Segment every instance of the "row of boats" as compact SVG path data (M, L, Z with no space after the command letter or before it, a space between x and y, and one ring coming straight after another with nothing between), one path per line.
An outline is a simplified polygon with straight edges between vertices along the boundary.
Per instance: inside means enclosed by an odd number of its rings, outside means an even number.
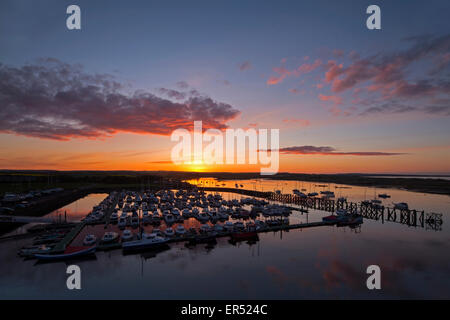
M369 206L378 209L382 208L382 201L378 199L374 199L372 200L365 200L361 202L361 206ZM297 189L293 189L293 194L301 198L315 197L319 195L317 192L307 193L302 192ZM409 208L407 203L403 202L393 203L394 209L403 210L408 210ZM320 191L321 196L326 199L335 197L335 193L332 191ZM378 194L378 198L386 199L391 198L390 194L382 193ZM339 202L346 202L348 198L344 197L340 197L336 199Z
M233 238L246 238L256 236L257 231L267 227L289 224L288 217L291 213L291 209L285 206L277 204L271 204L264 200L249 198L226 200L219 194L206 194L202 191L194 190L180 190L175 192L170 190L162 190L158 192L139 192L131 191L113 192L93 209L85 218L86 224L95 223L117 224L121 232L108 231L98 238L93 234L89 234L84 237L82 246L75 246L69 245L64 252L56 254L51 253L52 246L40 247L38 242L35 247L23 253L43 260L68 258L95 252L98 245L103 245L119 243L124 251L144 249L165 245L167 242L182 239L197 241L213 238L219 235L229 235ZM362 216L350 213L340 209L335 214L323 218L324 221L353 226L362 223ZM199 228L186 228L183 224L184 220L194 218L201 223ZM152 224L151 232L145 231L141 227L148 224ZM63 235L53 235L55 242L59 241ZM129 226L134 227L140 227L139 232L128 229ZM261 215L268 218L264 221L257 219ZM159 224L164 221L165 225L160 229ZM52 239L44 238L44 242Z
M153 228L152 233L164 238L171 239L175 237L181 238L185 236L191 237L199 235L218 236L216 235L227 233L242 233L255 232L267 226L279 225L288 223L288 220L277 219L279 220L270 220L265 222L260 220L251 221L245 223L241 221L231 222L233 221L227 221L224 223L218 223L214 225L202 224L199 229L191 228L187 229L181 224L174 227L167 226L163 231L158 228ZM103 237L99 240L101 244L107 244L120 241L123 243L131 241L138 237L139 241L139 234L144 234L146 232L135 234L129 229L125 229L120 236L117 232L108 231L104 233ZM86 246L97 244L98 240L96 236L91 234L85 236L83 243Z
M119 195L116 207L109 217L109 223L118 224L119 228L124 229L128 226L137 228L141 223L144 225L151 224L158 225L162 220L168 225L180 222L190 218L195 218L201 223L222 221L226 221L230 218L239 219L257 218L261 214L265 217L288 216L292 213L290 208L281 205L271 204L264 200L260 200L252 198L246 198L229 200L225 200L218 194L206 196L204 192L194 191L189 192L185 191L179 191L175 192L168 190L154 194L152 193L127 192ZM103 220L105 209L102 204L95 208L84 220L88 223L97 223ZM111 204L106 200L106 207ZM249 209L243 208L248 205Z

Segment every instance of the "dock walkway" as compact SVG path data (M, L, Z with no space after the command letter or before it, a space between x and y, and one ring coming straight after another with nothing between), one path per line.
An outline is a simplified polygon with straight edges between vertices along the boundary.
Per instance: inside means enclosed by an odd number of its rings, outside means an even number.
M329 212L334 212L338 209L344 209L352 213L356 213L361 214L365 219L377 220L398 223L413 227L418 227L436 231L442 230L442 213L427 212L420 210L411 209L401 210L394 207L365 205L363 203L359 203L344 201L339 201L334 199L314 197L302 197L292 194L284 194L272 192L265 192L242 189L234 188L212 187L192 187L200 190L218 192L226 192L240 194L252 197L262 198L271 201L280 202L286 204L293 204L305 209L311 209ZM296 211L300 208L290 207Z

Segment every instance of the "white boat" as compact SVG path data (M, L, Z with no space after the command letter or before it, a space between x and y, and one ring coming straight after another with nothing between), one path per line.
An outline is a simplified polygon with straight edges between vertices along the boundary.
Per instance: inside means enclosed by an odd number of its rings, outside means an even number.
M118 238L118 234L115 232L107 232L103 235L102 240L102 242L105 243L110 243L116 241Z
M150 217L148 211L143 211L142 220L142 221L144 224L148 224L150 221Z
M121 216L118 223L118 227L121 229L124 229L126 227L127 221L126 217Z
M219 211L218 214L219 219L222 220L228 220L229 218L228 212L227 214L225 211Z
M198 215L198 219L200 222L204 222L208 221L210 217L209 216L209 215L204 212L203 212Z
M176 234L181 235L185 234L186 232L186 230L183 225L178 225L175 230Z
M110 221L113 222L117 222L118 220L118 214L117 212L113 212L110 217Z
M200 232L205 233L209 232L211 231L211 227L210 226L206 224L202 224L200 228Z
M169 237L174 236L175 234L174 230L171 228L169 227L165 229L164 234Z
M134 228L135 227L139 226L139 217L137 213L138 212L133 212L131 219L131 224Z
M157 210L155 210L152 215L152 221L154 222L158 222L162 219L161 218Z
M133 239L133 232L132 234L131 230L124 230L122 234L121 239L124 243L124 241L129 241Z
M224 228L225 230L230 232L233 231L234 227L234 226L233 222L229 221L227 221L226 223L225 221Z
M264 228L266 227L266 223L264 221L260 220L254 220L255 225L260 228Z
M88 235L87 234L83 241L83 245L88 246L90 246L96 243L97 239L95 235L91 234Z
M128 250L138 250L147 249L160 246L164 244L169 240L165 238L157 235L159 234L153 233L143 233L141 239L127 242L122 245L123 250L127 251Z
M223 232L224 230L224 228L222 224L218 224L214 225L214 230L218 232Z
M244 223L239 221L234 223L234 228L238 230L241 230L245 228L244 224L242 224Z
M174 223L175 221L175 217L171 214L166 214L165 216L164 214L164 219L167 224Z

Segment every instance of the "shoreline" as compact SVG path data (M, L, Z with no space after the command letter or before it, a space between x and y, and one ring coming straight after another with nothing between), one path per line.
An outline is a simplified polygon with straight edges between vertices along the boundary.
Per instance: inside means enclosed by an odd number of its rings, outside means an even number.
M263 177L259 175L239 174L206 174L194 178L215 178L219 181L230 180L244 180L259 179L274 180L297 181L303 181L321 183L332 183L344 185L355 186L378 188L386 189L387 188L403 190L407 191L450 196L450 180L430 178L392 178L370 177L362 175L354 175L350 174L336 175L312 174L299 174L283 173L272 176L267 176Z

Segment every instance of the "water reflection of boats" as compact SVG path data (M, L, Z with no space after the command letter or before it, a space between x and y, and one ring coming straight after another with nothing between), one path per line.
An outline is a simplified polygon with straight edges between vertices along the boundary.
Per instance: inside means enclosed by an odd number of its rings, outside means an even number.
M170 246L166 244L165 244L156 248L148 249L144 250L146 249L140 251L141 253L141 257L145 259L145 260L155 258L158 254L168 250L170 250ZM138 252L133 252L136 253Z
M199 235L195 237L190 239L188 243L190 245L200 244L205 243L212 243L216 244L217 243L216 234L206 234L202 235Z
M379 194L378 197L381 198L390 198L391 196L385 193L381 194Z
M254 240L258 241L259 240L257 232L239 232L235 233L232 233L231 236L231 240L234 242L245 241Z

